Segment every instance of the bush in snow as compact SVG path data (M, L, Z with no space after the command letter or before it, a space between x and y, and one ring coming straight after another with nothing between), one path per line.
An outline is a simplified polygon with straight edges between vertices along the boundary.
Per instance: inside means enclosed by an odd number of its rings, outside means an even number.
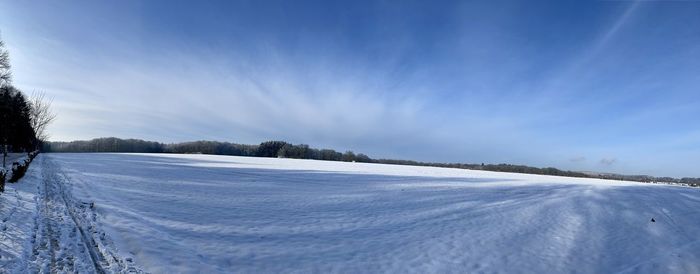
M36 150L28 153L28 157L31 163L32 160L33 161L34 158L39 154L39 150Z
M29 153L27 158L26 158L20 162L13 162L11 170L12 172L11 176L9 180L12 184L16 182L24 176L27 170L33 159L37 156L39 152L38 151L34 151ZM6 173L2 175L3 183L7 173L8 172L4 172Z
M21 164L15 161L12 165L12 175L9 181L13 183L17 182L19 179L23 177L27 170L29 164L27 159Z

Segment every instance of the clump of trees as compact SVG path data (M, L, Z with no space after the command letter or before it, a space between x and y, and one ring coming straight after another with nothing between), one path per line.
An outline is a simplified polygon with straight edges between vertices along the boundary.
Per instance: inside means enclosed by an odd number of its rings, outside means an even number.
M278 157L278 154L281 149L289 144L283 141L268 141L260 144L257 149L256 156L259 157Z
M51 111L51 102L46 100L44 93L38 93L30 100L17 88L13 85L9 53L5 48L4 42L0 39L0 144L3 156L3 169L6 165L7 152L27 152L34 151L47 136L46 127L55 119L55 115Z
M122 139L110 137L111 138L99 138L87 141L59 142L44 142L42 145L42 151L49 152L118 152L141 153L163 153L163 145L157 142L152 142L134 139Z
M0 119L2 122L2 126L0 126L0 143L2 143L3 154L6 156L8 151L33 151L37 144L37 141L34 130L31 125L31 108L22 92L10 85L0 86Z
M681 178L679 181L679 183L694 187L700 187L700 178L689 178L685 177L687 178Z
M254 145L248 145L225 142L207 141L195 141L193 142L188 142L172 144L160 144L160 151L166 153L177 153L186 154L195 153L219 155L244 156L256 156L258 146Z

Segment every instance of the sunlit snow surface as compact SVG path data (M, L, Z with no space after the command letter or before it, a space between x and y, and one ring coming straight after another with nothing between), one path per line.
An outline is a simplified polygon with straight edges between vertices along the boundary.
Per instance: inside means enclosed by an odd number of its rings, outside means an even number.
M189 272L332 272L361 273L506 272L555 273L570 272L591 273L636 272L655 273L700 273L700 189L625 182L422 167L300 160L197 155L135 154L45 154L45 162L53 162L56 170L64 174L75 199L95 203L98 220L124 258L130 258L145 271L160 273Z

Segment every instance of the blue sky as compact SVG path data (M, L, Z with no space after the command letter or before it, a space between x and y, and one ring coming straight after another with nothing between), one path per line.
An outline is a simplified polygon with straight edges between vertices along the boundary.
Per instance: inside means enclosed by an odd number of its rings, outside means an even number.
M51 127L52 140L86 139L104 136L128 137L171 142L205 139L252 143L273 139L360 152L373 156L445 162L509 163L583 170L677 176L700 176L700 60L700 2L694 1L331 1L112 1L0 1L0 32L11 53L15 85L26 91L41 90L53 97L58 119Z

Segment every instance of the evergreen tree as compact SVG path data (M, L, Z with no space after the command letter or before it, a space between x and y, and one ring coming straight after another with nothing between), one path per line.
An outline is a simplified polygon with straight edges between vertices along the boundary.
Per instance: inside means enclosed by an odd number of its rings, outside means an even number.
M7 51L4 47L4 43L0 40L0 145L2 145L3 161L3 167L6 166L6 158L8 150L19 151L33 151L37 144L34 129L33 131L31 120L31 107L22 93L12 85L9 59L9 55Z

